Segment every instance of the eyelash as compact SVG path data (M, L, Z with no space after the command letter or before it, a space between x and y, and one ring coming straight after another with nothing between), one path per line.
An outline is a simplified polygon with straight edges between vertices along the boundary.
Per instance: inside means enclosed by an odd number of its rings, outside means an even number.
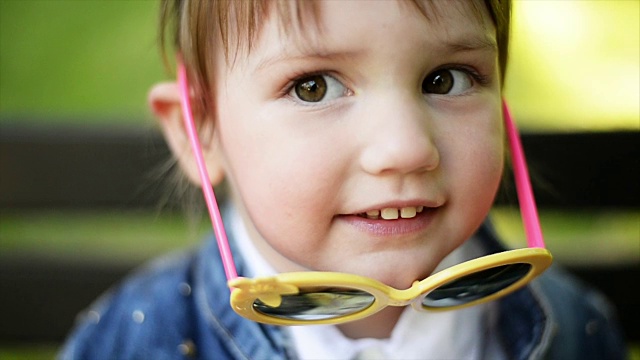
M436 71L443 70L455 70L464 72L472 78L474 82L481 86L488 86L491 82L491 77L487 75L481 73L476 69L472 67L468 66L460 65L445 65L431 71L427 76L432 73Z
M328 70L318 70L316 71L298 71L288 76L289 80L282 90L280 96L287 96L295 87L301 80L311 77L321 75L331 76L340 81L339 77L335 76L333 72Z

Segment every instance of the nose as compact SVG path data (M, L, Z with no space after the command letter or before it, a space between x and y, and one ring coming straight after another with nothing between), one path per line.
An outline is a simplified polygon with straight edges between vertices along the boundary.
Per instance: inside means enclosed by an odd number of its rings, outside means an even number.
M432 131L434 127L429 115L429 111L423 97L402 94L392 96L382 96L377 100L372 102L374 106L369 106L363 126L366 130L367 136L364 140L360 160L362 169L371 174L377 175L391 173L407 174L415 172L431 171L437 168L440 162L440 155L434 139L436 134Z

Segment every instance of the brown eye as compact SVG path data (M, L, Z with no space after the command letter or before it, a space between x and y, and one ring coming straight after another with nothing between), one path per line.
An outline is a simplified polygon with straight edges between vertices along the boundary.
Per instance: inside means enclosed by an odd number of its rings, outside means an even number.
M458 95L463 93L473 86L472 78L466 72L459 70L442 69L433 72L425 78L422 84L422 92L425 94L441 94Z
M319 75L315 75L302 79L296 84L294 89L297 96L300 100L308 102L318 102L322 100L327 92L327 84L323 76Z
M352 95L352 92L333 76L325 74L318 74L301 78L295 82L294 86L289 91L289 96L303 103L313 103L317 105L337 99L341 97Z

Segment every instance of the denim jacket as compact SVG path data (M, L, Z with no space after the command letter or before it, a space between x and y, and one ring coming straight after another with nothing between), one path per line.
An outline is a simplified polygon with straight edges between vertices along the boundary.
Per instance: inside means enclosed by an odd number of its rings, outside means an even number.
M209 239L194 251L166 257L155 261L133 274L121 284L106 293L78 317L77 324L59 353L59 359L155 359L295 359L296 355L285 327L266 325L247 320L236 314L229 305L229 290L214 239ZM524 288L499 300L497 336L509 359L626 359L626 344L616 321L614 311L602 295L584 285L555 265L540 277ZM477 233L488 253L503 251L489 225L485 223ZM237 256L238 273L243 274L243 261Z

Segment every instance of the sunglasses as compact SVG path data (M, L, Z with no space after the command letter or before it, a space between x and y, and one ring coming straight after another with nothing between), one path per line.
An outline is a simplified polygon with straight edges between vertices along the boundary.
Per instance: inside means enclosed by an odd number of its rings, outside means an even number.
M552 261L552 255L545 248L525 159L519 137L507 107L503 101L503 116L511 153L514 176L528 247L488 255L461 263L438 272L420 281L415 281L410 288L402 290L393 288L373 279L351 274L331 272L301 272L283 273L268 277L252 279L238 276L214 192L210 182L192 113L189 97L189 88L185 66L180 63L178 67L178 77L184 121L198 169L205 201L207 206L231 293L230 298L231 307L241 316L258 322L279 325L336 324L357 320L372 315L388 306L410 306L419 311L436 311L457 309L490 301L505 296L524 286L548 268Z

